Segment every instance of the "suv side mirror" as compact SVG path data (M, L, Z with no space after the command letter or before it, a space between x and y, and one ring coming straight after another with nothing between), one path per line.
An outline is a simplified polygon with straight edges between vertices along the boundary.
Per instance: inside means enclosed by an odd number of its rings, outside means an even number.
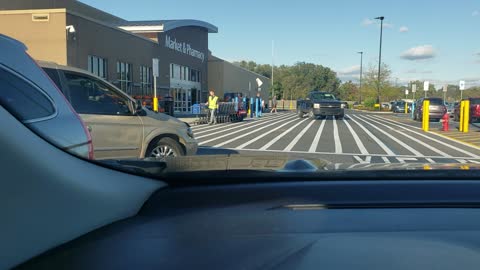
M135 105L134 103L135 110L134 114L140 116L144 116L146 115L146 111L144 110L143 109L142 101L140 100L136 100Z

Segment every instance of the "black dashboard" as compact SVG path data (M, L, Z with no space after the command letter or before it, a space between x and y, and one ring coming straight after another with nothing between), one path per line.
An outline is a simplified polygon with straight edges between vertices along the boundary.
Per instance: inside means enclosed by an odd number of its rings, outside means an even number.
M276 269L478 269L480 265L480 181L322 181L316 182L274 183L171 187L160 190L151 197L136 216L104 227L54 249L19 266L18 269Z

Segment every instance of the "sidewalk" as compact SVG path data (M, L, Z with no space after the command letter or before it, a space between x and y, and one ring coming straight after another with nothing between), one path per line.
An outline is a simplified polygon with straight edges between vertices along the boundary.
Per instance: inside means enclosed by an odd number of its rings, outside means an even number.
M461 132L455 127L451 127L449 131L447 132L443 131L433 130L432 132L438 135L446 137L456 141L460 143L464 144L480 149L480 131L475 129L471 129L468 133Z

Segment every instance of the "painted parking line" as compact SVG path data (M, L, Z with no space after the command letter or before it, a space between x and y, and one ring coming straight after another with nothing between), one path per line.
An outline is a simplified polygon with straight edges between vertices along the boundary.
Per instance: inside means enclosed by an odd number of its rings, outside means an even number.
M293 122L294 120L287 122L269 131L250 140L235 148L236 149L241 150L248 146L249 145L267 136L276 131ZM312 122L313 124L313 121Z
M289 129L279 135L272 140L261 148L259 149L262 150L266 150L270 147L275 143L278 141L284 136L293 130L298 126L307 120L309 120L308 118L299 122L293 126Z
M285 151L291 151L293 148L300 140L305 134L312 126L312 125L317 121L313 120L298 134L284 150Z
M379 117L373 117L381 121L383 121L397 127L401 128L417 135L423 137L440 144L454 150L467 155L474 158L480 158L479 156L473 153L452 145L434 138L432 136L428 136L425 134L421 132L417 132L411 129L412 128L410 125L406 125L393 120L381 118ZM471 147L470 145L460 142L461 141L454 140L441 134L435 133L436 132L432 132L428 134L432 134L440 137L450 141L459 143L469 147ZM408 128L406 127L404 126L408 126ZM477 149L480 150L480 148Z
M326 120L322 120L322 122L318 130L310 147L308 152L311 153L312 153L316 152L316 148L317 149L320 142L320 139L324 129L326 122Z
M398 130L396 130L386 124L384 124L378 121L374 120L376 118L372 118L368 116L365 116L365 118L369 119L373 122L391 129L403 136L417 143L434 152L442 156L449 157L451 157L452 156L448 154L438 149L437 149L426 143L403 132ZM407 145L410 149L411 147Z
M268 127L279 124L277 123L279 122L275 122L268 125L262 127L258 129L255 129L251 131L246 133L239 136L235 136L235 137L229 140L223 142L212 147L216 147L217 148L241 139L254 133L256 133ZM286 125L292 123L298 119L293 119L287 118L291 120L286 123L283 124ZM294 116L295 118L297 117L295 116Z
M350 115L347 115L351 120L353 122L359 126L365 133L377 143L387 155L391 156L395 156L395 153L384 143L377 137L373 134L363 125L357 121L353 119Z
M256 124L247 127L242 129L237 130L233 132L222 135L205 141L201 141L198 145L204 145L211 142L224 138L231 136L238 133L243 132L252 128L255 127L262 125L262 127L255 129L250 133L246 133L249 134L253 133L270 126L274 125L287 119L291 119L297 116L293 115L292 115L284 119L285 118L279 119L277 119L266 126L264 122L256 122Z
M334 115L333 118L333 132L335 147L335 153L342 153L343 151L341 142L338 130L337 120L336 119Z
M352 135L355 141L357 146L362 154L366 155L370 154L369 153L364 145L362 141L352 127L344 117L343 122L345 124Z

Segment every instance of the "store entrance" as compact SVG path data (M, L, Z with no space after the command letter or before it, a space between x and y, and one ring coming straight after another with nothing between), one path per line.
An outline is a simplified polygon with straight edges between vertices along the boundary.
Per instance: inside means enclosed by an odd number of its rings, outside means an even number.
M172 89L172 95L174 98L174 111L175 113L184 114L188 114L192 113L192 105L200 102L199 97L200 99L200 92L198 89L192 88L194 89L190 89L174 88L176 89Z

